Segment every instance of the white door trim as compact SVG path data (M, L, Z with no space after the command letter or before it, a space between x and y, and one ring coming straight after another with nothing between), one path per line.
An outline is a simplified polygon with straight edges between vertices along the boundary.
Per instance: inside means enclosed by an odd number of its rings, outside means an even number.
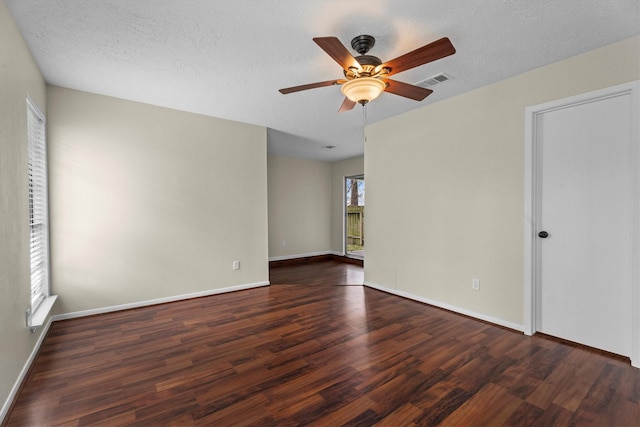
M632 199L633 234L632 239L632 270L631 274L632 286L631 316L632 320L631 353L631 365L640 368L640 170L640 81L635 81L579 95L525 108L524 197L524 334L533 335L536 331L536 267L536 234L537 197L535 189L537 165L536 145L537 137L536 133L538 117L547 112L617 96L631 95L632 105L632 133L635 142L632 146Z

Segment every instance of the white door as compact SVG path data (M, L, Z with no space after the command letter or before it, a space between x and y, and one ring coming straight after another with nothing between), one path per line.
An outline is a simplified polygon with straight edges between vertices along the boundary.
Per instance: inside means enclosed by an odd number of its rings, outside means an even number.
M633 152L632 145L638 139L633 135L632 98L628 93L614 96L606 96L546 111L537 116L535 126L535 155L536 220L535 235L536 261L536 330L551 335L626 356L631 356L632 300L632 224L633 192L631 162Z

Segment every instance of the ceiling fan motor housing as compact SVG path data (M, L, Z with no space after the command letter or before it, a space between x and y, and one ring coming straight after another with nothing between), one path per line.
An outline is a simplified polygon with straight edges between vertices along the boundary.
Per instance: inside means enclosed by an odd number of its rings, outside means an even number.
M378 57L370 55L361 55L354 58L360 64L360 68L351 67L343 71L346 78L350 80L350 79L363 77L373 77L378 75L383 70L375 69L383 63Z
M355 78L366 77L372 77L379 73L380 70L376 70L377 67L383 63L378 57L371 55L367 55L367 53L375 44L375 37L368 35L359 35L352 39L351 45L354 50L361 55L354 57L361 67L357 69L353 67L344 70L345 77L350 80Z
M370 65L375 67L382 64L382 62L378 57L370 55L362 55L355 57L355 58L361 66Z

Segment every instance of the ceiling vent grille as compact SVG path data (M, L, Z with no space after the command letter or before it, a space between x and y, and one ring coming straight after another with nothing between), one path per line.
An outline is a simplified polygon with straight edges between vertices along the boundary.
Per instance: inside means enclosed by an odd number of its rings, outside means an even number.
M416 82L416 86L418 86L426 88L430 88L437 85L445 82L454 78L450 75L445 73L440 73L436 75L428 78L417 83Z

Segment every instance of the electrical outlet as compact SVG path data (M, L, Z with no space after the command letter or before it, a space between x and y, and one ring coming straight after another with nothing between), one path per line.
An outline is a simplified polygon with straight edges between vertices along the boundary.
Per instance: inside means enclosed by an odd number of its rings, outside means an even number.
M233 270L239 270L240 268L240 261L233 261Z
M480 279L478 278L473 278L472 281L472 289L475 290L479 291L480 289Z

